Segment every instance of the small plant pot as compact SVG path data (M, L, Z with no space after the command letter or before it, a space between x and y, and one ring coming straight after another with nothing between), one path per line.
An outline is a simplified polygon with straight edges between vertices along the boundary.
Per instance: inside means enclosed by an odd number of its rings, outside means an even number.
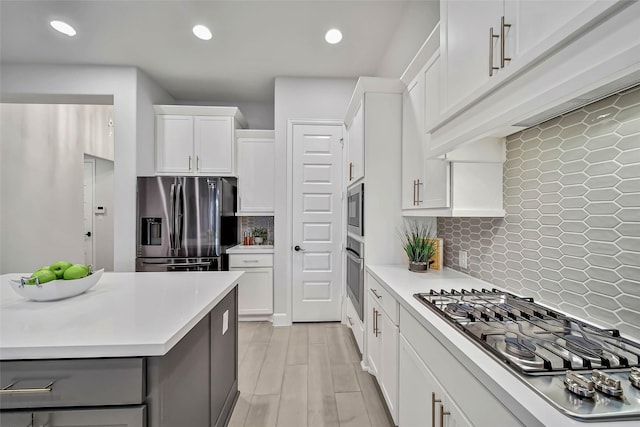
M429 263L427 262L414 262L410 261L409 264L409 270L415 272L424 273L428 271L429 267Z
M256 245L260 245L263 244L263 238L261 237L254 237L254 242Z

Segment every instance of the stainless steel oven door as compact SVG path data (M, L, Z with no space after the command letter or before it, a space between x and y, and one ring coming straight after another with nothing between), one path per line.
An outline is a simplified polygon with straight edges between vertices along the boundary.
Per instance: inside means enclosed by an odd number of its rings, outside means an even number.
M347 258L347 293L353 304L360 319L363 320L364 302L364 260L355 252L348 248L345 250Z

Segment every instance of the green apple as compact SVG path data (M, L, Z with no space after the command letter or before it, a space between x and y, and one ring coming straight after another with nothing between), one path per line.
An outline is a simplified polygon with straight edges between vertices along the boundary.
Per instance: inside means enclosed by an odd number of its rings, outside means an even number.
M88 276L89 272L89 268L83 264L74 264L65 270L63 276L64 280L70 280L82 278Z
M56 276L57 279L62 279L64 274L65 270L72 266L72 264L66 261L59 261L50 265L50 271L54 272Z
M46 283L57 279L55 273L49 270L40 270L35 272L30 276L33 278L37 277L39 281L40 284ZM30 280L27 284L36 284L36 283L35 279L32 283Z

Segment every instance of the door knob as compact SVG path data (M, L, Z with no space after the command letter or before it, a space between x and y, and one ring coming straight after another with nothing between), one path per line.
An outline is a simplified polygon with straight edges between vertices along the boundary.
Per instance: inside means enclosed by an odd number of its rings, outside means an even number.
M294 248L294 250L298 252L298 251L302 251L306 250L302 248L298 245L297 244Z
M84 234L86 235L84 236L91 237L92 233L90 231Z

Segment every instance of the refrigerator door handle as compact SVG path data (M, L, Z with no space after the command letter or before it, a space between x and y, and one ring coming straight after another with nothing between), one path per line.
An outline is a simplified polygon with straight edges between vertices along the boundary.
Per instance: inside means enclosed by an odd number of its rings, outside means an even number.
M175 227L176 218L175 205L176 205L175 201L175 197L176 183L171 184L170 195L171 206L170 207L170 219L169 223L170 231L170 236L169 240L170 252L173 256L174 253L176 228Z
M183 234L184 217L183 212L183 203L182 184L178 184L177 188L176 203L176 219L175 228L176 240L175 249L180 251Z

